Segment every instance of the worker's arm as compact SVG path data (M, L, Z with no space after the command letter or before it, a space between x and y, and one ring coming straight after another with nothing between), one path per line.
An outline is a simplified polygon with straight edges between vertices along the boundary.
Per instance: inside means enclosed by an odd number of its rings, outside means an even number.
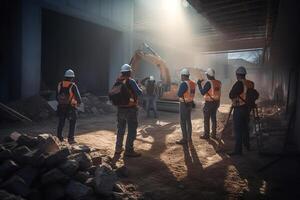
M146 81L150 79L151 78L147 77L143 79L142 78L141 84L145 86L146 82Z
M182 82L179 87L178 94L177 93L178 97L183 97L183 95L186 91L188 88L187 83L186 82Z
M142 90L137 84L135 80L131 79L129 81L130 86L132 89L136 94L138 96L142 95Z
M202 95L204 95L210 90L211 86L210 82L208 80L202 88L201 82L199 85L199 82L197 82L199 90Z
M82 103L82 101L80 93L76 84L73 84L72 88L72 92L74 93L76 101L77 101L78 105Z
M241 81L237 81L233 86L229 94L229 98L232 99L236 98L237 97L242 93L244 89L243 87L243 83Z

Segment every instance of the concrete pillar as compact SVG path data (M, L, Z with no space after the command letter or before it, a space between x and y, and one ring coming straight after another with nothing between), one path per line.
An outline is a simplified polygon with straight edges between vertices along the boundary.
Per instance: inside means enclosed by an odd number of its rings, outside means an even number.
M31 0L22 0L22 20L21 25L22 23L21 44L22 44L21 51L22 56L21 57L21 74L22 72L21 81L21 91L22 99L39 93L40 87L41 60L41 8L37 1Z

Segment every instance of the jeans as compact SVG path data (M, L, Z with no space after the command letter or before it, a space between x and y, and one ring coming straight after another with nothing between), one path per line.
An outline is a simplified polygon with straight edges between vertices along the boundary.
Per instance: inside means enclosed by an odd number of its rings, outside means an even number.
M152 107L154 113L154 117L157 117L157 97L154 95L148 95L146 98L146 106L147 114L148 118L150 115L150 111Z
M116 150L121 150L123 146L123 142L126 128L126 123L128 126L128 131L126 143L125 148L127 152L133 151L134 149L134 140L136 139L138 123L137 118L138 112L138 108L136 107L128 107L130 108L119 107L117 113L117 135L116 146Z
M213 101L206 101L204 107L203 106L204 124L204 134L205 136L209 136L210 132L210 119L212 123L212 135L215 135L216 133L217 123L216 116L219 105L219 102Z
M191 117L192 103L186 103L180 102L179 108L180 112L180 122L182 133L182 139L185 140L191 139L192 135L192 126Z
M233 113L233 125L235 136L235 147L234 151L238 153L242 153L242 145L244 144L245 147L248 148L250 147L249 134L248 126L249 120L249 111L247 106L238 106L240 107L235 107Z
M57 129L57 136L59 139L63 139L63 137L62 132L65 124L65 120L68 119L69 121L69 129L68 140L74 140L75 129L76 125L77 117L77 112L76 108L72 107L66 107L58 106L57 110L58 118L59 116L59 121Z

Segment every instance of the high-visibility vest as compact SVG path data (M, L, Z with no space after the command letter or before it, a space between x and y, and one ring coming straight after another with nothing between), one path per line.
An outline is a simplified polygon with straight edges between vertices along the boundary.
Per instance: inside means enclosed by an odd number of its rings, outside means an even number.
M254 88L254 83L252 81L244 79L243 81L242 79L243 87L243 92L237 97L233 99L232 100L232 104L234 107L241 106L242 106L246 104L246 100L247 90L250 88Z
M207 93L205 94L204 95L204 100L207 101L220 101L221 95L221 82L218 80L209 80L206 82L209 82L211 86L211 87Z
M196 84L195 82L191 80L188 80L184 82L187 84L188 88L184 93L182 98L181 96L179 99L180 102L183 102L188 103L193 101L195 96Z
M133 107L138 105L138 99L133 90L130 86L129 81L132 79L130 78L124 78L123 82L124 80L124 82L128 87L130 95L130 97L128 105L122 106L120 107Z
M57 90L58 90L58 94L59 94L62 87L65 88L69 88L69 101L71 105L71 106L76 107L78 104L77 100L75 99L75 95L72 89L72 88L74 84L73 82L64 80L64 81L59 82Z

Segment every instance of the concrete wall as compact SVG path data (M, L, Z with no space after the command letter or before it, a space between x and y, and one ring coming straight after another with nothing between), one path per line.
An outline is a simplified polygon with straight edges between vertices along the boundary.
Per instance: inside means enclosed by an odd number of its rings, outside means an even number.
M132 53L132 41L133 15L133 0L22 0L22 31L21 35L22 41L22 51L21 62L22 74L21 83L22 87L21 91L22 97L27 97L33 95L38 94L40 89L41 55L41 29L42 31L41 16L42 8L44 8L91 22L113 29L122 33L122 37L113 43L111 53L110 76L110 86L117 75L119 67L125 62L128 62Z

